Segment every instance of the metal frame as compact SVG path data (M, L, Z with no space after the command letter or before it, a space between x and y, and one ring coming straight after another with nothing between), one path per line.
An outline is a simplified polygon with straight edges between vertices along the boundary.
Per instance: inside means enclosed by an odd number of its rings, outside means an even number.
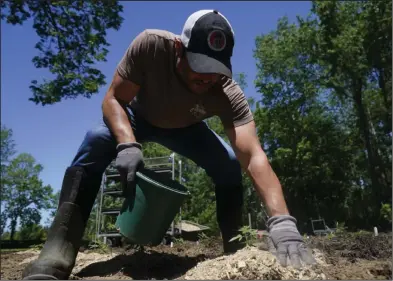
M334 228L329 228L326 224L324 219L322 218L318 218L320 219L311 219L311 221L313 232L316 235L326 235L332 233L333 233L337 230ZM314 227L314 223L319 223L317 222L322 223L323 227L322 229L317 229Z
M117 177L121 176L117 172L110 173L109 170L113 169L113 161L107 168L104 173L102 178L100 190L100 195L99 202L96 207L97 216L96 217L96 239L103 237L105 242L107 237L119 237L123 236L119 233L115 233L101 232L101 228L102 218L103 215L116 215L116 216L120 214L120 209L113 210L109 211L103 211L102 208L104 197L106 195L120 194L122 192L119 190L106 190L107 183L107 179ZM175 180L175 157L176 153L173 153L168 156L160 157L148 158L144 159L145 167L159 173L168 172L172 173L172 180ZM183 181L182 180L182 164L181 160L178 161L179 167L179 182ZM175 226L173 221L171 227L170 235L173 236L175 232ZM181 215L181 208L180 210L180 217ZM165 161L166 158L169 161Z

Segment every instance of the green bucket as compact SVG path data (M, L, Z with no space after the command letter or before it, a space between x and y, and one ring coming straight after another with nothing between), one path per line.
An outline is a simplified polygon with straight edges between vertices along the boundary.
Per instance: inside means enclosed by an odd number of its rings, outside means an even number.
M116 222L116 227L122 235L130 240L130 242L141 245L150 245L154 246L160 244L176 215L178 213L183 202L190 194L185 186L167 176L144 168L136 173L136 187L135 198L126 198L123 203L121 210Z

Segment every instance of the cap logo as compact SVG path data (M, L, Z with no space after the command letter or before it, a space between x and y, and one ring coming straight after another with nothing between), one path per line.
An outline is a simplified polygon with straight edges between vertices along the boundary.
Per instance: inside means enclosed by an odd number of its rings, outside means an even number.
M222 51L226 46L226 38L224 33L220 30L214 30L209 33L207 41L210 48L215 51Z

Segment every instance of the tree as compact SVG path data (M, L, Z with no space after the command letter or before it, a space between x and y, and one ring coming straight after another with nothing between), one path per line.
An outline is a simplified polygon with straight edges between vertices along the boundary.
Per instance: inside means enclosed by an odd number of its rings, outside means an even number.
M50 185L44 185L41 179L39 179L39 175L43 168L40 164L36 164L35 160L30 154L22 153L15 157L6 168L7 180L3 192L3 199L6 206L3 210L4 210L10 222L11 233L10 237L11 241L14 237L18 221L19 218L22 227L29 226L33 224L39 224L41 217L40 211L52 208L54 197L52 193L53 191Z
M11 158L15 153L15 143L13 139L13 130L8 128L4 125L2 125L1 132L1 149L0 153L1 161L1 168L0 191L1 207L0 214L0 235L2 235L7 222L7 216L5 212L3 201L4 197L4 192L3 192L7 177L6 174L6 168Z
M313 2L312 14L305 19L298 17L297 24L289 24L287 18L280 19L276 30L257 38L255 56L257 60L258 73L256 86L261 95L255 114L257 121L258 133L274 169L282 182L290 209L299 219L304 221L316 215L324 216L331 224L336 220L344 220L353 227L369 227L379 215L382 200L392 201L386 189L390 174L391 158L382 156L390 155L391 145L391 124L386 124L392 107L387 101L391 100L391 92L381 89L380 84L388 89L392 80L383 73L391 73L391 61L387 64L391 51L391 25L390 6L385 2L331 2ZM378 55L381 68L378 72L372 62ZM375 44L376 37L372 33L379 34L379 43ZM371 19L381 24L370 23ZM378 48L380 54L376 55Z
M313 62L307 58L307 49L314 33L291 24L284 18L278 24L277 30L257 38L257 48L255 55L258 61L258 77L256 84L261 97L257 104L255 115L257 122L258 134L274 169L281 181L290 210L302 224L310 218L321 215L331 222L337 217L342 219L345 213L338 198L347 196L349 187L350 173L348 157L350 152L349 147L340 144L345 136L344 132L336 125L337 121L328 105L321 101L325 92L315 80L315 75ZM333 216L330 209L334 206L337 211ZM301 229L307 229L307 225L300 225Z
M46 238L46 231L41 225L32 223L32 224L25 225L19 230L15 236L20 240L42 240Z
M61 191L62 190L58 190L57 192L53 194L53 199L51 202L52 205L47 209L51 211L50 212L49 216L47 219L45 223L47 225L51 225L51 224L55 217L58 207Z
M123 10L122 6L116 1L112 0L108 1L79 0L70 2L57 0L51 1L11 1L7 0L1 2L2 12L1 18L5 19L7 23L14 25L23 25L30 17L34 19L33 27L40 39L34 47L41 53L32 60L36 68L47 68L55 78L51 80L44 80L41 84L36 80L31 81L30 87L34 96L28 99L37 104L45 105L57 103L63 99L76 98L80 96L89 98L94 94L98 93L99 88L105 84L105 77L100 70L93 66L99 62L105 61L109 44L106 39L106 32L110 29L118 30L124 19L119 15Z
M3 206L0 211L0 236L1 238L4 233L4 230L7 224L7 216L6 211L5 213Z
M318 22L314 21L314 26L318 27L318 46L315 52L311 53L326 69L322 77L325 81L325 85L334 91L341 100L345 100L352 105L356 115L356 125L366 154L367 168L371 184L374 207L379 211L381 203L387 200L391 202L391 159L386 155L391 155L391 134L392 130L391 123L391 91L392 15L392 1L362 2L345 2L331 1L329 2L313 2L312 10L319 18ZM380 215L375 213L376 218Z
M5 125L2 125L1 132L1 152L0 150L1 156L0 154L1 160L1 165L4 165L8 163L10 159L15 153L15 143L13 139L13 133L12 129L7 128Z

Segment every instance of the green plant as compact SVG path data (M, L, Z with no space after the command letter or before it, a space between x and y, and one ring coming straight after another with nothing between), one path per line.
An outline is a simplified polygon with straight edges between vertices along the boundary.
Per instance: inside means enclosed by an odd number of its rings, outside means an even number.
M88 248L88 249L98 251L100 253L101 253L105 254L110 252L110 249L108 245L99 240L97 240L97 241L89 243Z
M381 204L380 214L382 218L383 218L389 222L391 223L392 221L392 208L391 204Z
M244 241L248 247L254 244L257 240L257 230L250 228L250 226L244 226L239 229L240 234L230 239L230 242L237 240L241 241L245 240Z
M200 242L208 241L212 239L213 238L207 235L205 235L207 234L203 232L198 234L198 238Z
M330 241L332 239L337 236L332 232L328 234L327 237Z
M347 227L345 226L345 222L337 222L336 227L336 233L343 233L347 231Z
M181 238L175 238L177 237L173 238L173 242L177 244L184 244L184 239L180 237Z

